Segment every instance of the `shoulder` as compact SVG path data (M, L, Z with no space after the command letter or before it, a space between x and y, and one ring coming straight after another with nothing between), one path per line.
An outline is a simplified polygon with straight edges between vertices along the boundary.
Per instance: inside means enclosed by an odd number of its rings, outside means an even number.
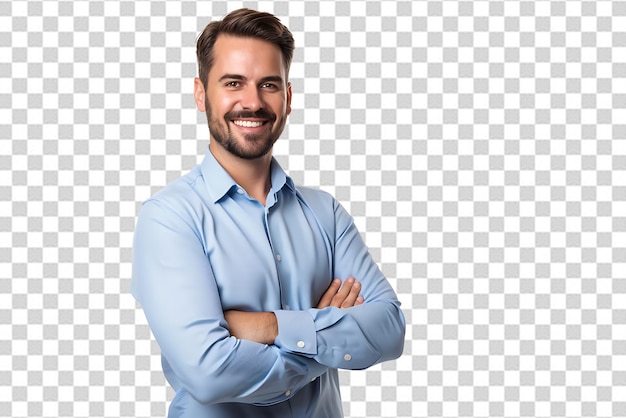
M327 192L316 188L298 186L296 193L301 200L312 210L324 226L333 225L333 229L341 230L345 229L353 223L353 219L350 215L334 196Z
M319 215L326 215L333 217L333 218L346 211L333 195L323 190L317 188L297 186L296 193L299 199L312 209Z
M144 212L149 212L153 214L161 213L185 218L192 217L197 217L198 213L201 213L206 201L206 191L204 187L204 181L200 170L197 165L191 171L168 184L145 201L142 205L140 212L140 217Z
M331 194L323 190L317 188L301 186L296 186L296 194L303 200L307 203L317 204L322 205L329 205L332 209L336 205L337 201Z

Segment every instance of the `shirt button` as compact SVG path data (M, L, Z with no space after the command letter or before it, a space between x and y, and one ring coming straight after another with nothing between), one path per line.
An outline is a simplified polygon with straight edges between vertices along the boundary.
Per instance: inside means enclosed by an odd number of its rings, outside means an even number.
M285 396L290 396L291 392L292 391L288 390L285 392Z
M299 348L303 348L305 345L306 344L302 341L298 341L297 344L297 345Z
M244 192L240 187L237 191L238 194L243 194Z
M285 309L288 310L290 310L290 306L289 305L285 305Z
M276 260L280 262L281 261L281 257L278 253L276 256Z
M345 362L346 361L350 361L351 360L351 356L350 354L346 354L344 357Z

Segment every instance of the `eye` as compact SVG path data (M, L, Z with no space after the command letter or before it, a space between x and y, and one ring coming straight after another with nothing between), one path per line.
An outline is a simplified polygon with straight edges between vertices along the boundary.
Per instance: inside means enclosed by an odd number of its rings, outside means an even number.
M263 83L261 86L261 88L269 89L273 89L274 90L279 88L274 84L272 83Z
M228 87L239 87L240 85L241 84L237 81L232 81L225 83L225 86Z

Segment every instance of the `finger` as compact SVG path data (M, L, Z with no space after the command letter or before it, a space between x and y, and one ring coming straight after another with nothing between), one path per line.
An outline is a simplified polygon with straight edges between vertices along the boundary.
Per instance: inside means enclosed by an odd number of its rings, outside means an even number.
M332 300L339 290L341 286L341 280L337 278L333 280L328 288L322 296L322 297L318 303L317 308L320 309L330 306Z
M354 304L354 306L356 306L360 305L364 303L364 297L359 295L356 300Z
M350 293L355 282L355 279L352 277L348 277L344 282L340 290L336 294L329 305L341 308L344 302Z
M360 293L361 287L361 286L360 282L356 281L355 281L352 286L349 293L344 301L341 306L342 308L346 308L354 306L357 299Z

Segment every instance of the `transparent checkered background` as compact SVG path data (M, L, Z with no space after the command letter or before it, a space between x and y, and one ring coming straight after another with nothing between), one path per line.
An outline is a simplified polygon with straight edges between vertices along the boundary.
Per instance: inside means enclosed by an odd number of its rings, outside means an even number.
M329 190L351 211L374 255L401 298L408 323L404 356L362 372L341 372L345 417L626 417L626 1L0 1L0 417L163 417L173 394L162 376L158 351L142 312L129 293L132 236L139 203L199 162L209 141L205 117L195 109L192 97L196 36L209 21L243 5L272 12L291 28L298 43L291 74L294 111L274 153L297 182Z

